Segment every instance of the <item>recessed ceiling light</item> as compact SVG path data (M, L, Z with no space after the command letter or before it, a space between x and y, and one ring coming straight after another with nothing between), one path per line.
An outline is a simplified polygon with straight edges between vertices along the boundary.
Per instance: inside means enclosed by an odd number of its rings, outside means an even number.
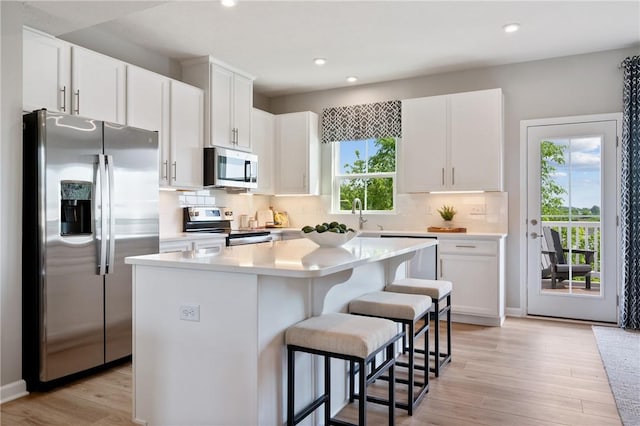
M314 61L315 64L319 66L326 64L327 60L324 58L315 58Z
M236 5L237 3L237 1L235 0L221 0L221 4L224 6L228 7L232 7Z
M512 33L518 31L520 27L520 24L518 23L511 23L503 26L503 30L507 33Z
M350 83L353 83L357 81L358 80L357 77L353 76L350 76L346 78L346 81Z

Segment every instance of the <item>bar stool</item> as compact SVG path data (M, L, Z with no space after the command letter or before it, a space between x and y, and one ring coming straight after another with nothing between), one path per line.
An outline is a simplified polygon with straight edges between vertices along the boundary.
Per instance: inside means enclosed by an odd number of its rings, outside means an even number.
M396 324L392 321L379 318L362 317L341 313L330 313L307 319L288 328L285 334L288 364L287 371L287 425L292 426L300 422L324 403L325 425L349 425L351 424L331 418L331 373L330 368L331 358L347 360L353 366L355 362L359 367L359 391L366 395L367 386L387 371L389 377L388 400L389 409L388 416L389 425L395 425L394 409L395 405L395 378L394 367L395 363L394 350L395 343L403 336L403 332L398 332ZM324 356L324 393L311 402L298 412L294 414L295 392L295 352L301 352ZM366 406L367 398L359 398L359 426L366 426ZM384 353L384 361L370 373L366 375L366 367L379 353Z
M406 384L408 388L407 403L396 401L396 407L407 410L408 414L412 415L414 409L428 391L428 376L429 356L424 354L422 369L423 373L423 381L418 383L415 379L415 345L418 339L424 335L424 346L423 353L429 354L429 317L432 301L430 297L420 295L396 293L380 291L366 294L349 302L349 312L352 314L389 319L402 325L403 330L408 329L407 337L409 346L408 357L408 363L396 361L396 366L408 367L408 380L396 378L396 383ZM424 320L423 324L417 328L419 320ZM414 386L419 388L414 397ZM369 397L370 401L379 402L373 397ZM355 395L350 395L352 401Z
M431 316L434 320L434 351L428 353L435 356L434 367L430 369L438 378L441 367L450 362L452 358L451 337L451 297L452 285L451 281L410 278L402 278L395 281L385 287L385 291L390 292L410 294L418 294L431 297L434 305L434 310ZM440 326L439 328L440 317L446 313L447 335L447 349L446 353L440 351ZM446 298L446 304L443 303ZM418 353L422 352L418 349Z

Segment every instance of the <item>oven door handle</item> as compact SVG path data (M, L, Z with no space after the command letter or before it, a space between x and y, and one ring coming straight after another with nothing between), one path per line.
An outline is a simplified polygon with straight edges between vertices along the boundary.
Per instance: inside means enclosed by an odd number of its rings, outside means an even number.
M227 245L230 246L243 245L250 244L254 244L272 241L272 235L262 235L260 236L245 236L238 238L227 238Z

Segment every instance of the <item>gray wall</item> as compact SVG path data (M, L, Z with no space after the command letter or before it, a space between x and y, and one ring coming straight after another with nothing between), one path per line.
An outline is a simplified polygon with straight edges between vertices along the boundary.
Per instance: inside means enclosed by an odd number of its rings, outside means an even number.
M22 181L22 42L21 5L16 2L0 2L0 41L1 45L0 56L0 191L0 285L1 296L0 343L0 385L14 384L21 379L21 333L22 329L21 312L21 219Z
M147 50L136 44L129 41L105 32L99 28L99 26L85 29L61 35L57 37L69 42L140 67L178 80L181 78L181 69L179 61L171 59L160 54Z
M269 111L275 114L307 110L320 113L324 107L428 96L501 87L504 92L505 104L505 174L506 190L509 194L509 236L507 241L506 304L514 312L521 308L521 261L519 226L522 214L520 207L521 197L527 194L520 194L520 155L521 151L520 130L520 120L616 112L622 111L622 73L617 66L624 58L638 53L638 49L630 48L596 53L451 73L338 89L272 98L269 104Z

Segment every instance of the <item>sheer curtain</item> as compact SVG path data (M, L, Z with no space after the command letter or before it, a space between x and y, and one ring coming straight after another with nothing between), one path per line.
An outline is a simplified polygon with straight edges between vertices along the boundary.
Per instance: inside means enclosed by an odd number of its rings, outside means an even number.
M622 200L621 217L622 255L623 260L622 279L621 327L640 330L640 56L627 57L622 63L624 73L623 112L621 182L621 196Z

